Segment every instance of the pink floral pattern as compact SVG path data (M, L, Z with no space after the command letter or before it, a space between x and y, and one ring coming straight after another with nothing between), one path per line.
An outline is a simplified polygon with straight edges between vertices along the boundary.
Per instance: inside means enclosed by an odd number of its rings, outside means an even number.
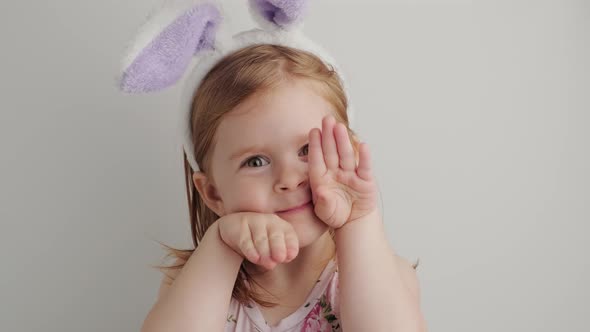
M336 270L336 272L333 277L328 287L326 292L326 296L331 305L332 305L333 313L338 317L340 316L339 313L340 306L339 301L339 297L338 295L340 291L339 288L339 279L338 270Z
M301 332L340 332L341 328L338 319L335 314L330 303L327 299L325 293L315 305L311 312L306 316L303 327Z

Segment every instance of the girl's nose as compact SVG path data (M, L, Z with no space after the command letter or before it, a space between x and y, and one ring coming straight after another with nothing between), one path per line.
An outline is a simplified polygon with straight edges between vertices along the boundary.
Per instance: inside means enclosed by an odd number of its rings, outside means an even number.
M281 192L295 190L299 188L307 185L308 181L308 177L307 164L299 165L293 167L281 167L275 185L275 192Z

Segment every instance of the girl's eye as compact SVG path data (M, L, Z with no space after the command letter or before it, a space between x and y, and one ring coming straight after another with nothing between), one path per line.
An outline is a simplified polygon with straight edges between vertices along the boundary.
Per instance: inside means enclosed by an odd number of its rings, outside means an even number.
M302 151L304 154L305 155L309 154L308 153L308 144L306 144L302 149Z
M260 156L255 156L246 160L242 165L242 166L253 167L255 168L267 165L268 163L265 159ZM301 150L301 153L305 156L309 155L308 154L308 144L305 144ZM266 164L262 163L266 162Z
M260 167L265 165L260 164L265 160L259 156L255 156L251 158L250 158L243 163L243 166L254 167Z

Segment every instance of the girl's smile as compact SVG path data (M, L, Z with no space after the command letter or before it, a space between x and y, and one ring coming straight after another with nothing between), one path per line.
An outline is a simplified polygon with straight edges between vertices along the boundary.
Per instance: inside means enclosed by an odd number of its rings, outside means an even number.
M279 215L292 214L308 209L312 207L312 203L311 200L301 205L285 210L276 212Z

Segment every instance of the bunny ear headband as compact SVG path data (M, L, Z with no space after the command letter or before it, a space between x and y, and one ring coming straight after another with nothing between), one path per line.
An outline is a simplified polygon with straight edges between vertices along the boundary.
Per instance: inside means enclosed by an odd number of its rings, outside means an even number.
M118 82L119 89L127 93L147 93L160 91L174 85L184 77L180 108L183 113L180 120L183 147L190 165L195 172L200 170L194 157L190 128L190 114L194 95L203 78L215 64L225 56L240 49L257 44L272 44L291 47L312 53L334 68L343 80L342 74L333 60L325 51L302 34L302 21L307 5L306 0L249 0L249 10L254 19L263 28L245 31L232 36L227 33L221 5L215 0L167 0L149 16L126 52ZM352 124L352 111L349 105L349 120Z

